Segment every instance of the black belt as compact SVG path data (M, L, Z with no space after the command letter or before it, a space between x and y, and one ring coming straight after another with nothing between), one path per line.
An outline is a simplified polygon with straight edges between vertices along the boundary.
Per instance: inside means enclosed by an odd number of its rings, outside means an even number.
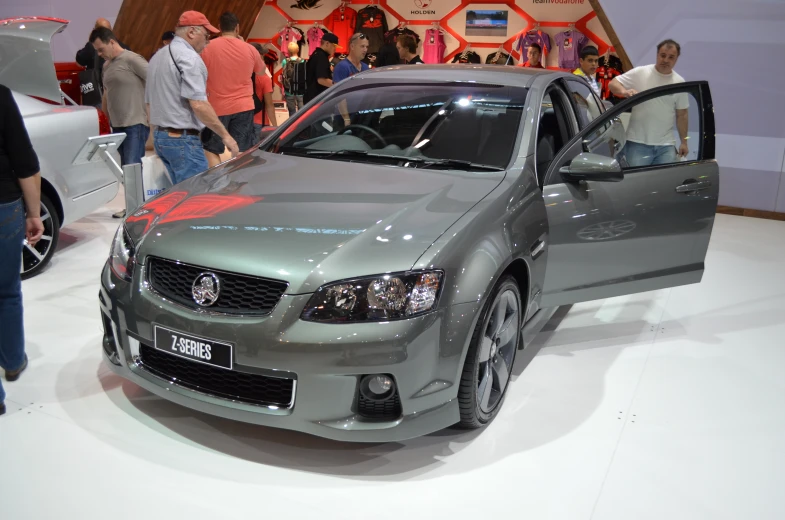
M165 127L158 127L158 130L171 133L175 133L189 135L196 135L196 136L200 135L200 131L193 129L180 129Z

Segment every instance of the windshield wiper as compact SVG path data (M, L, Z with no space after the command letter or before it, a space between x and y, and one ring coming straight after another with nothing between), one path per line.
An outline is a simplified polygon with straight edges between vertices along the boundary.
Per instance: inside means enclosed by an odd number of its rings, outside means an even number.
M469 161L454 159L418 159L416 167L429 168L436 166L452 167L469 170L498 171L504 171L506 168L491 165L476 163Z

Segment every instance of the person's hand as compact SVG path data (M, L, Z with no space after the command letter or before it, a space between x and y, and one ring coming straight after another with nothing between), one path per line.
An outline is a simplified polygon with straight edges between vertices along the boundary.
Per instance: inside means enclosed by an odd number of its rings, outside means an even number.
M680 157L685 157L687 156L689 152L689 148L686 142L687 141L682 141L678 153Z
M635 90L633 89L628 89L623 92L623 97L628 98L629 98L639 93Z
M26 220L26 237L28 244L32 246L36 245L41 238L43 234L44 230L44 226L40 217L28 217Z
M222 141L224 145L231 153L233 157L239 154L239 148L234 138L230 136L226 136Z

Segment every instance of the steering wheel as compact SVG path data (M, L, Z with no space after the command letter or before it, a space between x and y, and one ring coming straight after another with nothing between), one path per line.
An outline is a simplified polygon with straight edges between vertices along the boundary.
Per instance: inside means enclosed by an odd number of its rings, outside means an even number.
M389 145L379 132L365 125L359 124L351 124L339 131L337 135L342 135L348 131L352 129L356 129L364 131L371 134L379 140L383 147L385 147Z

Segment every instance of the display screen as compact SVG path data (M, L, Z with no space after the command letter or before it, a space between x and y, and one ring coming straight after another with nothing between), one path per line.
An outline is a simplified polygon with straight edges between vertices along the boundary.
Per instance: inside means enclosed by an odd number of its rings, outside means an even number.
M468 10L466 13L466 28L465 32L466 36L477 36L506 37L508 26L508 10Z

